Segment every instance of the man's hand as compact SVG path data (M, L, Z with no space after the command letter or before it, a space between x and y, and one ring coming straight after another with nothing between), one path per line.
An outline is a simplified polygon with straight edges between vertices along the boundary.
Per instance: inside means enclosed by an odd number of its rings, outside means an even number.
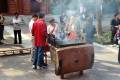
M118 26L114 26L117 28L118 28Z

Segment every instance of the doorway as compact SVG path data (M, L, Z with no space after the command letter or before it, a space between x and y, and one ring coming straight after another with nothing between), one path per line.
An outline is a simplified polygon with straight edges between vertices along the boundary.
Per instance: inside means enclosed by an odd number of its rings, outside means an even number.
M9 12L8 11L8 0L0 0L0 12L5 13Z

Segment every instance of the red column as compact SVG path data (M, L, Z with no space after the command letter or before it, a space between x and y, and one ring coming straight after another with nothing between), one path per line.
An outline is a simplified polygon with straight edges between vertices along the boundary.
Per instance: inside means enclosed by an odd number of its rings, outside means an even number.
M23 0L23 3L20 5L23 6L23 10L23 14L30 14L31 12L31 0ZM25 5L23 5L23 4L24 4Z
M16 0L8 0L8 13L10 14L14 14L17 10Z

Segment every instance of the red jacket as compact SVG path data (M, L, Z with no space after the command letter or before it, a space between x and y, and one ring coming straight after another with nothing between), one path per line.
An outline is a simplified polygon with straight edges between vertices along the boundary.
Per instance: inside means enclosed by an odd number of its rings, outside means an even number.
M37 47L44 47L46 42L47 32L47 26L44 20L42 19L38 19L38 20L34 22L32 29L32 34L34 37L34 45Z

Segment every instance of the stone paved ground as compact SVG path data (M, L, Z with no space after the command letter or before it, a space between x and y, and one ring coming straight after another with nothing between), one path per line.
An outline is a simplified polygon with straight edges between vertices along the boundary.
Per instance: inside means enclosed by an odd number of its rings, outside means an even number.
M7 26L5 26L4 35L5 40L3 40L1 41L5 44L1 45L0 46L0 56L5 54L2 52L4 51L13 50L27 48L31 48L32 47L31 40L31 34L30 34L28 26L24 25L21 31L22 31L22 44L20 45L16 44L18 45L14 44L14 40L13 27L10 25ZM8 55L12 55L12 53L7 53Z
M60 77L55 75L54 70L54 66L51 62L49 57L48 59L49 66L48 69L44 70L34 70L31 68L30 55L19 55L17 56L1 57L0 58L0 80L61 80ZM113 52L109 49L99 46L95 44L95 63L92 69L88 70L85 70L84 75L79 77L78 72L72 73L65 75L66 79L63 80L120 80L120 66L117 61L117 53L115 52Z

